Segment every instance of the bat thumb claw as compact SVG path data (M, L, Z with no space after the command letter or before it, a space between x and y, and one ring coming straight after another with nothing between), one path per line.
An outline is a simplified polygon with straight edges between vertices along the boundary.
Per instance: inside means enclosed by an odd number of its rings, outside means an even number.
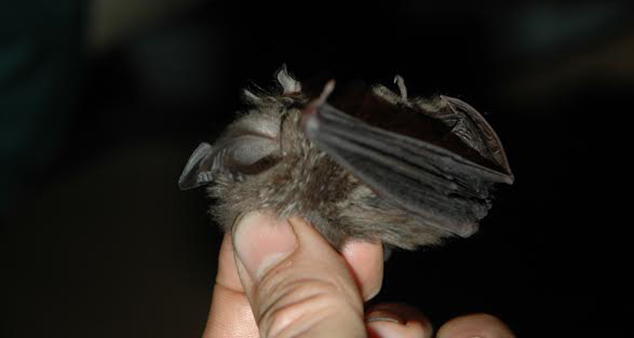
M315 102L316 105L319 106L323 105L326 101L327 99L334 90L335 86L335 81L334 79L330 79L325 85L322 91L322 92L318 98Z
M401 97L403 100L407 100L407 89L405 85L404 78L400 75L396 75L394 79L394 83L397 84L398 87L400 92Z

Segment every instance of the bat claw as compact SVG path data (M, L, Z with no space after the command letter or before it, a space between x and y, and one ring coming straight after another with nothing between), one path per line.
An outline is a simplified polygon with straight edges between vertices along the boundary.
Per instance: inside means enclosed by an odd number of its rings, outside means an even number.
M405 102L407 99L407 90L403 77L399 75L396 75L394 79L394 83L397 84L398 87L400 92L401 97Z
M332 79L327 82L318 99L318 101L320 105L326 102L327 99L334 90L335 86L335 81L336 80Z

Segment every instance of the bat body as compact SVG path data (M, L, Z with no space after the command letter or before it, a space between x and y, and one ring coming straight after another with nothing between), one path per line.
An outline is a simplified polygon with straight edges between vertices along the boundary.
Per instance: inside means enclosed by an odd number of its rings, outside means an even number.
M180 188L185 189L209 184L208 191L217 202L210 212L228 232L239 215L256 210L269 210L282 217L298 215L308 220L338 250L349 239L380 241L385 244L406 249L436 243L444 237L455 235L465 237L477 231L478 221L486 215L491 205L490 188L496 183L513 183L513 177L500 142L493 130L475 110L460 100L445 97L429 100L408 98L403 79L397 76L399 95L382 86L355 88L331 100L328 96L333 89L333 82L326 85L322 94L315 98L303 92L301 84L290 76L284 67L275 75L283 90L276 94L244 92L244 96L251 109L229 126L213 146L203 142L193 153L179 180Z

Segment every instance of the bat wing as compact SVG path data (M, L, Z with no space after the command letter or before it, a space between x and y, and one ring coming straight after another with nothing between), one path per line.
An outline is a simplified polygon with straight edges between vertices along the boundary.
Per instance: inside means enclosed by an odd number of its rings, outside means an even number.
M375 95L366 95L360 98L353 95L346 95L354 103L345 113L326 103L305 112L302 121L303 131L312 142L371 188L379 195L426 220L428 224L462 237L467 237L477 230L477 222L486 215L490 206L490 188L495 183L512 183L513 178L498 138L488 124L474 109L457 99L443 97L434 111L424 111L410 105L399 105L383 100Z

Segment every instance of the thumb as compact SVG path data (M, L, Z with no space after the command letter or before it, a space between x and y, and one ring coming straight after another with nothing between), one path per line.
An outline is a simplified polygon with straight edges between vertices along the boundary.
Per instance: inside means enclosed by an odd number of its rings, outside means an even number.
M244 288L262 337L364 337L363 302L359 291L345 261L324 239L313 227L300 218L279 219L272 215L254 212L243 217L234 228L233 238L235 258L239 276Z

